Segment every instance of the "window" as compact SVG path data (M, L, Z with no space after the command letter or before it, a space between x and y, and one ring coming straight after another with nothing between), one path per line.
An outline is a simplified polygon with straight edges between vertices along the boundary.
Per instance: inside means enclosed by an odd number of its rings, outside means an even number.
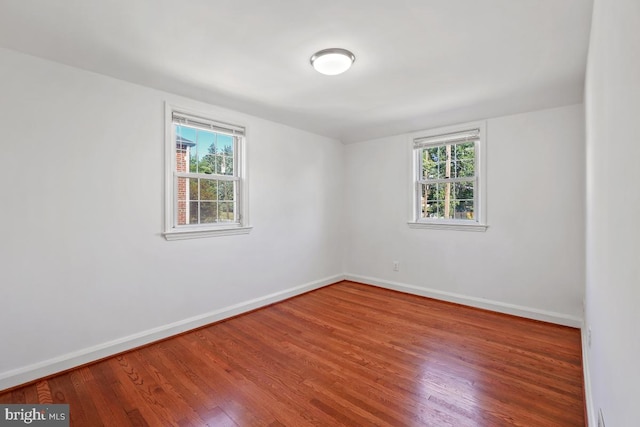
M246 233L251 229L247 226L246 207L246 177L244 173L244 157L245 127L219 122L208 118L167 107L167 208L167 222L164 234L167 240Z
M412 180L413 192L412 217L409 225L415 228L443 228L482 231L486 230L484 210L485 206L483 198L485 193L484 164L484 154L486 146L484 123L476 123L416 133L412 139L413 161L413 176Z

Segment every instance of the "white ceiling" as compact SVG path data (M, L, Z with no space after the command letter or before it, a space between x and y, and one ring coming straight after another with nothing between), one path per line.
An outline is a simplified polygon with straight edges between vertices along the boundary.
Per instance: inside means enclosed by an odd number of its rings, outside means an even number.
M402 133L435 126L582 102L592 0L52 0L0 0L0 46L240 111L338 139L346 143ZM353 51L357 59L350 71L340 76L321 76L309 65L309 58L317 50L338 46Z

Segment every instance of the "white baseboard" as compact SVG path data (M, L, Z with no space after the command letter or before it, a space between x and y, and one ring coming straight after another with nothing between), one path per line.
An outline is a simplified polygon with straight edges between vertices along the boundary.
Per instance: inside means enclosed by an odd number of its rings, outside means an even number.
M585 324L582 328L582 358L583 364L584 386L585 401L587 421L586 425L589 427L596 427L598 422L596 412L593 403L591 383L590 377L589 362L588 329Z
M194 329L265 306L344 280L344 275L336 275L295 287L226 307L207 313L141 332L101 344L66 354L40 362L16 369L0 373L0 391L98 360Z
M489 310L521 317L553 323L577 328L581 328L583 324L583 319L578 317L565 314L496 301L443 291L369 277L346 273L344 277L347 280L355 281L384 288L431 298Z

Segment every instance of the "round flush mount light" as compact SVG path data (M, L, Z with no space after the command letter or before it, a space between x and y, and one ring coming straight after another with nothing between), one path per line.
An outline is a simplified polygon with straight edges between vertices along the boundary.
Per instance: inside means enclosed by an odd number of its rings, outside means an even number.
M338 75L348 70L355 60L355 55L346 49L336 48L331 48L329 49L325 49L318 52L311 56L310 61L315 70L326 75Z

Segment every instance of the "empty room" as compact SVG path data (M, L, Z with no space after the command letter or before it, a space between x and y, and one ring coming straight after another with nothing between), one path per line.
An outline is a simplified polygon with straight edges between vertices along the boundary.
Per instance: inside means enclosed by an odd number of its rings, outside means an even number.
M636 0L355 0L351 1L163 0L0 0L1 237L0 242L0 425L113 426L545 426L634 427L640 422L634 403L640 396L640 230L632 221L639 217L640 141L634 130L640 118L640 2Z

